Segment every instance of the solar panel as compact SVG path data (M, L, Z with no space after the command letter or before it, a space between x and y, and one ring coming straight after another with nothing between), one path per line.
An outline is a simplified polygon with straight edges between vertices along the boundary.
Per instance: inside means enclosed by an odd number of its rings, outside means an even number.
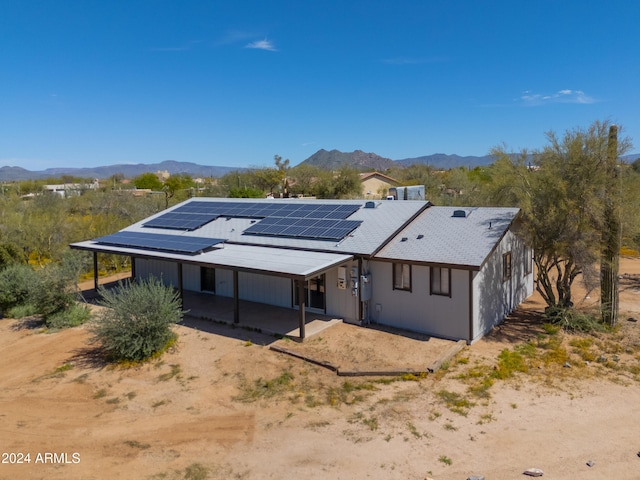
M136 232L128 232L120 232L95 239L94 242L105 245L136 248L148 250L155 250L176 253L194 254L199 253L225 241L224 239L207 238L176 235L155 234Z
M146 222L143 226L151 228L161 228L181 230L194 230L218 218L218 215L212 214L178 213L170 212Z
M275 220L274 224L280 225L289 226L293 225L295 223L296 219L289 218L287 217L271 217L270 220Z
M286 236L302 236L303 232L309 227L301 226L292 226L284 229L281 233L281 235Z
M320 220L288 218L280 218L276 224L262 225L263 221L251 226L244 231L245 234L270 236L291 237L303 239L330 240L341 240L361 224L361 221L345 220Z
M294 237L307 238L323 238L320 228L327 229L337 228L336 222L346 219L360 208L360 204L333 204L246 202L218 202L192 201L144 223L144 227L191 231L195 230L220 217L235 218L250 218L261 219L258 223L250 226L245 232L250 234L291 236L290 232L283 233L282 228L291 227L314 227L313 234L304 232L300 233L300 229L296 229ZM268 234L265 226L278 225L281 229L268 229ZM340 231L331 232L330 239L335 239Z

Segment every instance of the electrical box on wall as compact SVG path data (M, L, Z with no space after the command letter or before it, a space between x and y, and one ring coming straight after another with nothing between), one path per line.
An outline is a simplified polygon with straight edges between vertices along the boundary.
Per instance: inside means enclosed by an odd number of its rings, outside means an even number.
M343 290L347 288L347 271L346 267L338 267L338 275L337 286L339 289L343 289Z

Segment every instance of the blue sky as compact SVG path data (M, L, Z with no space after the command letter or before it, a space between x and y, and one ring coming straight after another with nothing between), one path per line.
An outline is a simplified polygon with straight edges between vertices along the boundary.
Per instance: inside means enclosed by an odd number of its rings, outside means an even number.
M361 150L396 159L439 153L485 156L492 147L503 144L514 150L540 148L546 143L544 132L586 127L595 120L609 120L623 126L625 134L636 140L633 152L640 152L640 1L470 1L393 1L301 0L297 1L27 0L0 0L0 165L15 165L30 169L95 166L120 163L151 163L169 159L211 165L244 167L272 165L276 153L296 165L320 149Z

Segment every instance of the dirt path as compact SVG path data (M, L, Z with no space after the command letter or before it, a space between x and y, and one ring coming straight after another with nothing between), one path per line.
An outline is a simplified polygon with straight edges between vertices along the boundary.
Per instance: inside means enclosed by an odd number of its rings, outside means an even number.
M447 370L420 380L388 381L339 377L327 370L269 350L272 339L258 333L212 325L205 331L178 325L179 346L160 361L125 371L104 365L96 355L87 330L82 327L54 333L42 333L36 321L0 319L0 448L8 462L16 458L7 454L30 453L30 464L0 463L0 479L195 479L200 478L291 479L418 479L455 480L479 473L492 480L520 478L524 468L542 468L546 479L637 479L640 466L638 435L640 431L640 325L625 319L640 314L640 261L625 261L621 272L628 275L621 288L622 330L615 336L595 340L607 353L607 364L596 361L577 363L573 354L571 368L540 364L529 373L494 382L485 398L469 394L474 378L491 372L501 350L547 338L541 323L530 320L541 306L535 298L527 302L525 311L461 353ZM353 366L377 364L389 367L423 364L418 349L404 342L420 340L396 338L348 325L334 332L340 340L328 333L313 346L317 355L324 351L335 361ZM456 409L443 403L443 392L456 393L472 404Z

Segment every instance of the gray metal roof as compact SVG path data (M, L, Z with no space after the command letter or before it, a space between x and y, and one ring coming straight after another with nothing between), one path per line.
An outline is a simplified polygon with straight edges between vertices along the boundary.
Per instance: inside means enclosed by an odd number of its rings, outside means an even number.
M164 234L168 233L189 236L219 238L225 239L227 244L233 243L298 249L349 254L371 255L389 240L393 235L422 210L428 207L429 203L422 201L375 201L376 208L361 208L349 217L348 220L362 220L361 225L340 242L321 240L271 237L254 235L243 235L243 231L252 224L252 220L245 218L227 218L221 217L193 231L181 231L144 227L143 224L149 220L173 210L191 201L254 203L259 202L284 202L298 204L304 203L315 204L354 204L364 207L366 200L314 200L292 199L237 199L197 197L130 226L122 230Z
M517 208L469 207L444 207L432 206L423 212L374 256L378 259L397 260L421 263L464 266L474 268L480 267L507 231L519 211ZM465 217L453 217L455 210L465 211Z
M352 255L337 254L244 245L225 244L203 253L196 255L185 255L181 254L97 244L91 241L73 243L71 246L77 249L161 259L179 262L225 268L241 271L248 271L273 275L309 279L335 266L346 262L352 259Z

